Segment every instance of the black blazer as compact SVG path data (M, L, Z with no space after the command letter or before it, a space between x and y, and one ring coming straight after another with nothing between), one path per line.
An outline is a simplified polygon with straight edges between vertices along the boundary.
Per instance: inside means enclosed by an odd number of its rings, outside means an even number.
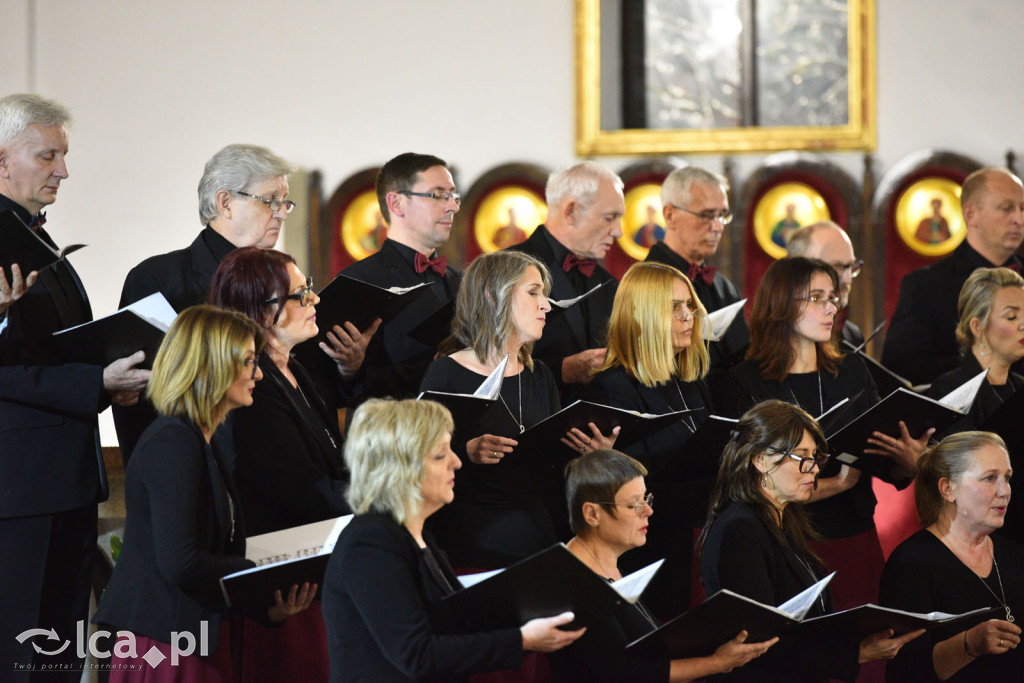
M986 382L982 385L968 415L959 420L940 436L944 436L959 432L978 429L990 415L1002 405L1003 400L994 388ZM945 373L935 380L926 393L928 397L939 399L982 372L982 368L972 352L968 350L961 358L959 366ZM1011 371L1008 377L1008 384L1011 390L1015 391L1024 386L1024 377Z
M536 342L532 353L533 357L541 360L552 370L560 391L566 388L562 380L562 363L564 358L588 349L603 348L606 342L607 327L618 284L614 277L599 265L589 277L583 278L583 288L577 288L569 274L562 270L562 263L568 250L561 246L561 259L550 241L555 241L544 225L540 225L526 241L509 248L534 256L548 268L552 283L550 298L557 300L573 298L583 294L599 284L608 283L588 298L555 317L546 325L541 339ZM567 405L580 396L571 392L563 395L563 404ZM589 318L589 330L586 322Z
M126 472L125 491L127 518L121 553L93 621L170 644L172 631L199 633L200 621L209 621L210 652L216 650L221 612L225 607L218 580L221 576L255 566L245 558L245 529L232 482L217 451L206 443L199 428L187 418L160 417L146 429Z
M157 292L162 293L175 311L180 313L187 307L206 302L213 276L222 259L236 247L214 230L207 226L187 248L148 258L129 271L124 283L119 304L122 308ZM151 404L143 395L135 406L113 406L112 411L122 458L126 464L143 430L158 416Z
M702 582L709 596L725 588L768 605L777 606L810 586L824 576L817 568L814 575L794 551L780 544L747 503L733 502L723 511L710 528L701 555ZM858 673L859 642L816 640L812 646L797 639L784 637L765 654L721 679L733 681L826 681L830 677L848 681L855 681ZM808 613L808 617L823 615L833 610L831 592L826 588L823 601L815 604Z
M52 341L52 332L91 320L91 312L85 290L67 258L40 273L37 282L7 310L6 324L0 332L0 506L0 518L47 514L76 509L106 498L106 479L99 447L97 414L109 404L109 396L102 390L102 367L77 363L65 364ZM27 223L32 219L24 208L0 195L0 210L11 209ZM55 249L52 239L40 228L39 235Z
M710 343L709 349L712 368L723 371L742 359L750 342L749 328L742 312L734 321L720 341ZM737 288L721 271L717 271L710 286L699 278L693 283L696 294L708 312L712 312L738 301L742 298ZM687 276L691 264L685 259L662 242L657 242L649 251L645 261L661 263L678 269Z
M443 279L430 270L422 274L416 273L410 259L395 242L389 239L384 242L378 252L349 266L342 271L345 275L383 287L406 287L428 282L434 282L416 303L403 310L389 322L382 324L368 346L364 363L354 379L343 384L343 398L354 399L385 396L404 398L415 396L422 379L437 350L409 336L409 332L446 304L455 301L462 277L462 272L449 266ZM323 376L336 372L333 362L319 363L325 371L316 373L318 385L323 391L338 383ZM327 393L328 402L333 402ZM316 353L323 354L318 348Z
M852 489L818 502L805 506L819 530L828 538L845 538L867 531L874 526L873 517L876 501L870 477L862 476ZM770 399L777 399L796 404L797 400L786 383L762 378L758 364L751 360L746 360L730 369L716 391L715 397L716 405L725 416L738 418L756 403ZM878 402L879 398L872 378L863 360L854 354L847 354L839 365L839 372L836 376L824 371L820 373L824 410L828 409L843 399L860 395L846 414L845 421L852 420ZM838 464L834 463L822 472L823 477L838 474ZM815 418L820 406L801 406Z
M458 579L427 533L424 537L438 565L435 570L430 567L425 554L407 530L386 515L368 514L356 516L341 534L327 567L323 590L323 611L327 632L332 681L394 681L449 680L464 677L473 672L507 668L519 669L522 655L522 639L518 626L491 632L469 633L461 618L441 600L449 591L443 584L458 588Z
M916 385L929 383L943 373L957 367L959 363L959 351L955 333L958 320L957 305L961 288L973 271L978 267L995 267L964 241L949 257L907 274L901 282L898 302L890 322L883 349L881 361L886 367L893 369ZM1014 256L1004 265L1021 264L1020 257Z
M317 393L313 381L297 361L291 360L289 367L298 382L301 394L293 388L271 359L264 354L259 360L264 376L256 385L251 406L234 411L235 476L248 533L256 535L348 514L350 510L344 498L349 476L341 452L342 437L338 426L337 413L328 409Z

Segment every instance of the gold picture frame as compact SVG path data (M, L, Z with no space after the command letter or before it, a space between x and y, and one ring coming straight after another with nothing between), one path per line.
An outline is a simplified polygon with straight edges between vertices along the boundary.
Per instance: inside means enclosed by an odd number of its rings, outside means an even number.
M651 246L664 238L665 230L661 199L661 185L654 183L643 183L629 189L624 196L626 210L622 222L622 236L617 239L619 246L628 256L637 261L645 260Z
M777 259L786 256L786 247L790 235L801 227L822 221L831 220L831 215L825 200L818 191L806 184L798 182L784 182L773 187L764 194L758 202L753 213L753 230L757 243L767 254Z
M877 144L876 121L876 79L875 0L847 0L848 92L848 123L836 126L717 128L709 129L601 129L601 0L576 0L576 153L580 156L638 154L769 152L785 150L873 150Z

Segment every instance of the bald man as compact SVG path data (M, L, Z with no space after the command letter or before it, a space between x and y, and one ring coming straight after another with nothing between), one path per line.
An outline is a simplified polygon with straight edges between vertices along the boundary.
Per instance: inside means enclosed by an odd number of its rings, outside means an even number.
M882 354L882 363L889 368L897 368L902 375L915 384L929 383L945 372L959 366L958 346L955 337L958 297L964 282L976 268L1006 266L1019 272L1023 261L1015 254L1024 239L1024 186L1019 178L1005 168L987 167L974 172L965 179L961 194L961 204L967 232L966 238L949 257L905 275L901 283L898 303L890 324Z
M857 347L864 343L864 336L859 327L847 318L849 298L854 278L858 277L864 261L856 259L852 243L846 231L832 221L822 221L801 228L792 235L787 245L787 256L801 256L818 259L827 263L837 272L839 279L840 310L836 318L840 339L853 347Z

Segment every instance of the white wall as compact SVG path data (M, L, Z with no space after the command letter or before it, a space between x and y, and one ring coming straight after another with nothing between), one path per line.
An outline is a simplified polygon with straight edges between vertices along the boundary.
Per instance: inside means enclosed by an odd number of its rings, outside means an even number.
M50 214L52 234L62 243L87 242L91 246L74 258L100 315L114 311L126 270L147 256L187 245L199 229L195 190L204 162L220 147L233 141L264 144L303 167L322 170L327 191L353 172L410 149L439 154L456 164L463 189L492 166L517 159L555 167L574 161L573 4L570 0L388 0L350 1L180 0L173 2L126 0L0 0L0 18L6 41L0 69L0 93L35 90L71 106L76 119L71 137L70 176ZM908 153L925 147L949 148L997 165L1008 147L1024 152L1024 132L1018 122L1024 103L1017 53L1024 6L1019 0L989 0L984 3L878 0L879 110L878 172ZM831 156L857 178L862 170L859 154ZM737 172L741 179L761 162L758 156L738 159ZM717 157L693 160L718 170ZM608 159L614 169L628 160Z

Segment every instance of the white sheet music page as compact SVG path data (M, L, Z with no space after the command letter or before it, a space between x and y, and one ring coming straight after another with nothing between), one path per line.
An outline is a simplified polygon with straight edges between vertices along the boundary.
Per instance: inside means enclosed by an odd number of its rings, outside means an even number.
M779 609L798 620L802 620L835 575L835 571L827 576L810 587L799 593L789 600L778 606Z
M720 341L735 319L741 312L748 299L744 299L724 307L708 314L707 320L711 328L710 334L706 337L711 341Z
M504 358L490 374L484 382L474 391L473 396L483 397L492 400L497 400L501 388L505 370L509 360L509 356L507 353Z
M657 561L618 580L612 583L612 587L616 589L619 594L630 603L635 603L663 563L664 559Z
M986 369L970 380L943 397L939 399L940 403L965 415L971 409L978 392L986 378L988 370Z

